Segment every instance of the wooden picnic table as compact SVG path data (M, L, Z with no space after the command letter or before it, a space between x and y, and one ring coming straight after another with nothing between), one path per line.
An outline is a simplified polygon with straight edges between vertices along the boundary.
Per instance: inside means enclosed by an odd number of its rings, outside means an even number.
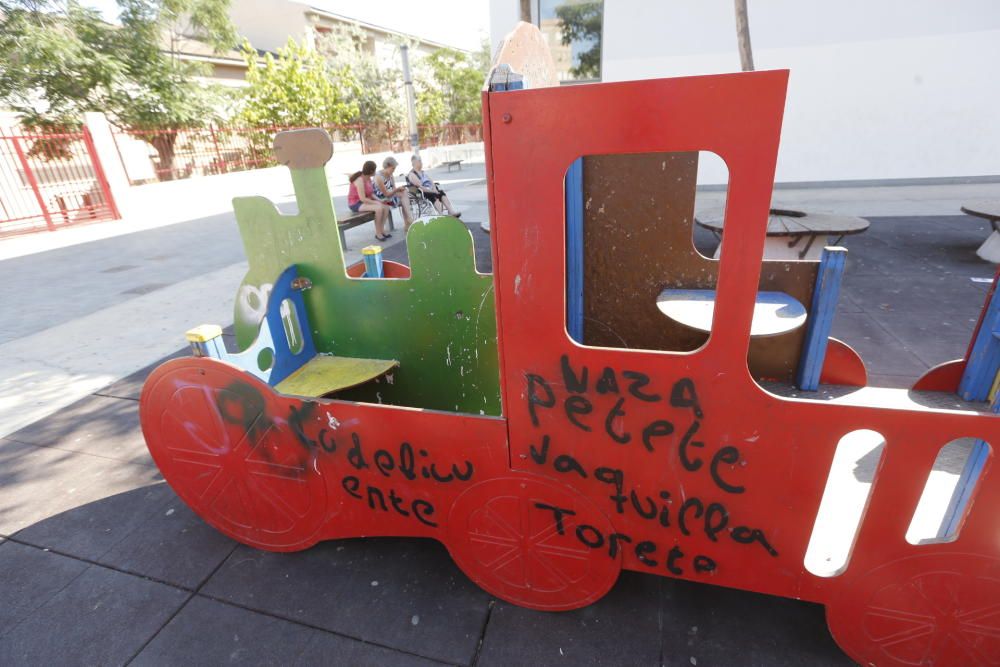
M766 235L764 259L800 259L819 260L823 247L827 245L826 237L836 236L835 245L846 235L861 233L868 229L870 222L859 217L819 213L809 213L791 209L771 208ZM720 240L724 227L724 208L712 208L695 215L695 223L712 231ZM718 258L721 247L721 243L714 256ZM823 239L822 243L816 243L816 239Z
M977 250L977 255L983 259L995 263L1000 263L1000 200L978 200L966 204L961 207L961 212L990 221L993 229L989 236Z

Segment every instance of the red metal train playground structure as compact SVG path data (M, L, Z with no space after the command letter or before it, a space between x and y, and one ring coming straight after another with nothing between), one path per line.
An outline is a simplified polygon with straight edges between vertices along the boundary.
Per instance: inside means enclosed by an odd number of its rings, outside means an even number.
M1000 486L989 443L1000 443L1000 423L988 399L998 372L999 297L989 295L966 358L931 370L912 390L869 389L858 355L827 335L844 254L831 248L820 262L762 261L787 76L784 71L520 90L517 77L495 79L483 94L494 274L476 272L470 232L452 217L427 218L412 227L407 238L411 268L391 262L345 267L323 168L332 148L321 130L278 135L275 154L291 170L300 212L285 217L261 197L234 201L250 265L235 310L239 353L227 352L216 327L189 331L196 355L162 364L146 381L141 400L142 427L153 458L176 493L210 524L241 543L272 551L301 551L323 540L363 536L407 536L439 539L469 578L498 598L543 611L571 610L593 603L607 593L624 569L823 603L836 642L860 664L1000 665ZM698 290L715 301L711 334L674 333L675 348L602 343L600 329L573 331L574 273L581 239L567 219L598 206L574 205L571 166L582 156L637 156L674 169L663 156L702 150L720 155L730 171L724 243L719 261L701 257L691 247L689 212L686 245L665 243L668 262L641 268L654 284L650 303L632 303L629 270L585 262L583 308L609 300L629 316L614 327L625 342L650 335L644 321L663 287ZM839 440L859 428L881 433L885 446L843 567L820 577L803 564ZM904 536L941 446L958 438L975 438L941 537L911 544ZM760 291L784 291L809 313L804 328L763 342L751 336ZM602 176L599 161L585 166L584 193ZM644 224L627 209L619 224ZM606 287L586 282L596 272Z

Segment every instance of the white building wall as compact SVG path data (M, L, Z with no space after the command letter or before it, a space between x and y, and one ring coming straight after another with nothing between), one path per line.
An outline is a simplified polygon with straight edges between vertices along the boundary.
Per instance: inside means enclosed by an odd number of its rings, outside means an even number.
M869 180L1000 175L1000 5L996 0L840 0L832 4L797 0L749 0L749 22L756 69L787 69L791 71L777 175L778 182L846 180ZM732 0L661 0L605 0L602 80L613 81L739 71ZM492 0L491 5L516 9L517 0ZM705 173L703 182L721 182L719 173ZM498 26L491 26L493 34L507 32Z
M276 51L286 45L290 36L300 43L311 35L306 18L307 5L294 2L272 2L262 3L258 0L233 0L230 9L230 17L241 36L247 38L254 48L272 51Z

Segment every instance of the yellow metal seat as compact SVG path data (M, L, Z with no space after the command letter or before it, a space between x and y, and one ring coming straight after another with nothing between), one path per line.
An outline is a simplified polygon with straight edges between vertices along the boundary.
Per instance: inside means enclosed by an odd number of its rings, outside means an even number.
M356 358L317 354L286 378L275 385L275 389L282 394L311 397L318 397L353 387L375 379L387 373L399 365L399 361Z

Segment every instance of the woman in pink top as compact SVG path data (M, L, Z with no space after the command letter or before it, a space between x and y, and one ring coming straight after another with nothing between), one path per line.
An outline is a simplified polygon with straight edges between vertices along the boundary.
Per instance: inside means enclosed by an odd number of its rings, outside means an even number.
M368 211L373 212L375 216L374 220L376 232L376 241L386 241L392 235L384 233L384 224L391 208L386 204L375 199L372 178L376 170L376 163L372 161L365 161L362 170L351 175L349 179L348 202L349 207L353 212Z

